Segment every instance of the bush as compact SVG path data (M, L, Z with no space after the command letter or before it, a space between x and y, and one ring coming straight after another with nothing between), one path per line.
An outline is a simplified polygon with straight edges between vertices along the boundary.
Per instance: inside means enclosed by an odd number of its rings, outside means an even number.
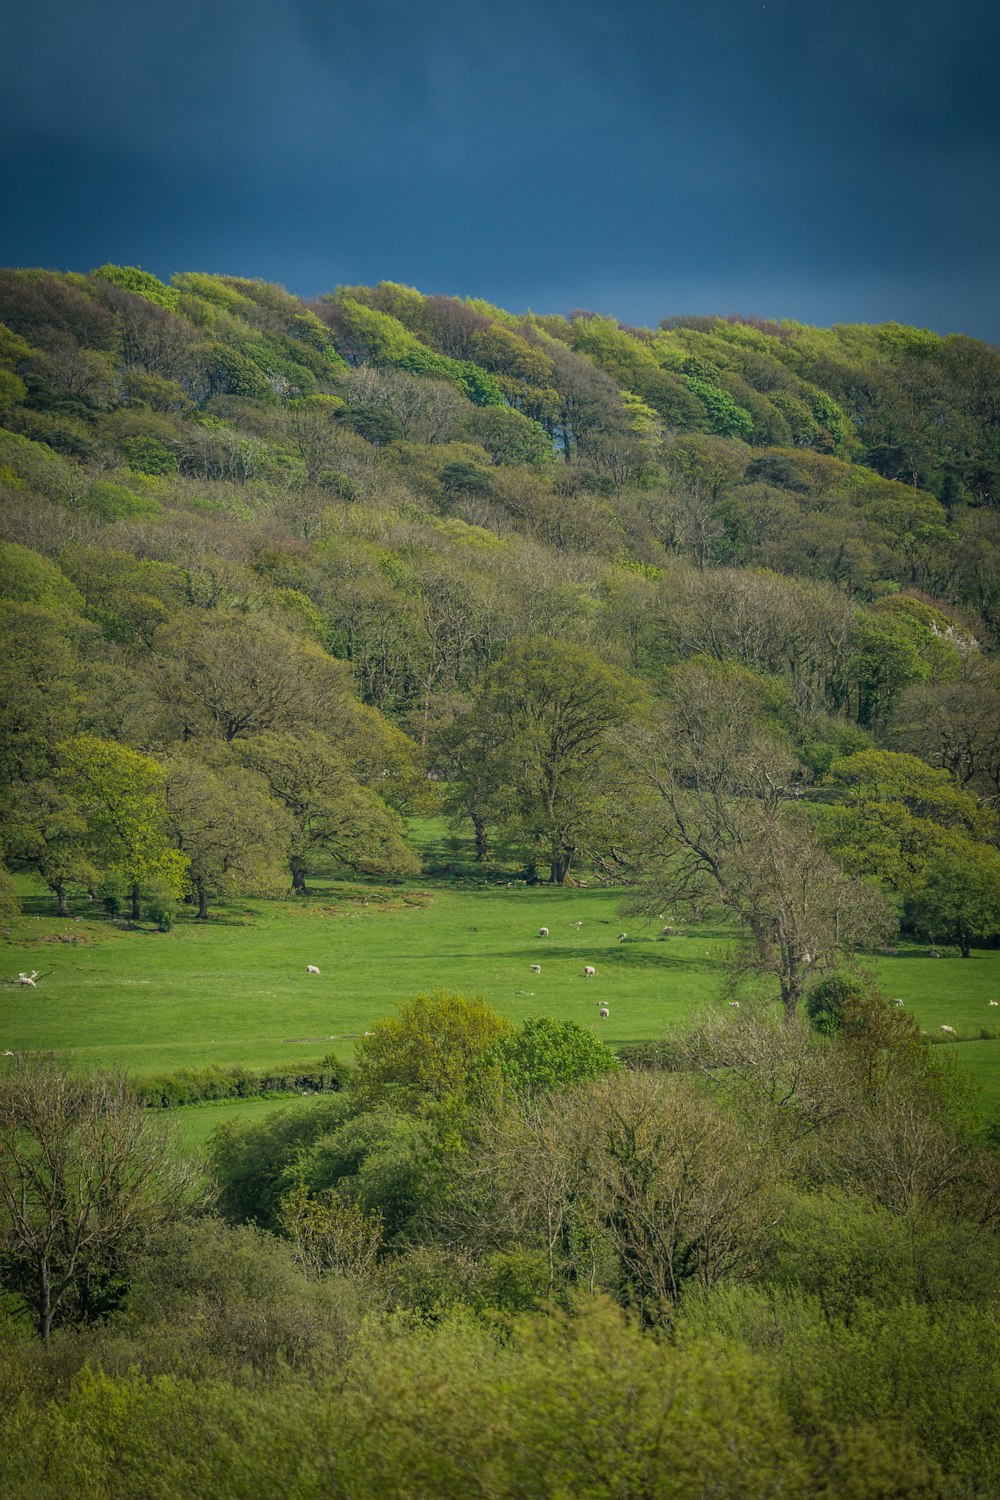
M819 981L809 992L806 998L806 1010L811 1025L823 1035L832 1035L843 1029L845 1005L850 1001L863 999L866 993L865 988L859 981L846 974L834 973Z
M331 1054L318 1064L285 1071L271 1070L252 1071L239 1066L223 1067L215 1065L140 1078L133 1084L133 1091L141 1102L152 1108L170 1108L190 1104L227 1099L246 1098L274 1093L295 1092L340 1092L346 1080L347 1071Z

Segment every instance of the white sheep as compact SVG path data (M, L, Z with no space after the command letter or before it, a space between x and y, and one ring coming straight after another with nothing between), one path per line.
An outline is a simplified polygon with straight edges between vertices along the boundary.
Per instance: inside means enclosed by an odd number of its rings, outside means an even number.
M596 968L591 965L585 965L583 971L584 977L596 977Z
M549 930L546 926L542 926L539 930L539 937L549 937Z
M995 1007L1000 1003L996 1000L991 1000L987 1002L991 1007Z
M670 924L661 928L661 936L670 936L674 934L674 928Z
M609 1018L609 1009L606 1005L602 1005L599 1010L599 1017L605 1019Z
M320 969L314 965L310 964L306 966L306 973L309 974L320 975Z
M954 1035L955 1034L955 1028L949 1025L942 1024L939 1029L944 1033Z
M895 998L893 1002L894 1006L899 1007L904 1007L904 1002L902 998Z
M733 1000L728 1003L730 1008L739 1009L740 1007L740 1001Z
M22 986L36 987L36 980L39 976L39 971L33 970L30 975L20 971L17 982Z
M12 1057L15 1055L13 1051L9 1050L5 1050L2 1056L8 1057Z
M541 964L531 964L531 972L536 974L540 974L541 970Z
M618 935L618 941L623 942L627 940L628 936L627 932L623 932Z

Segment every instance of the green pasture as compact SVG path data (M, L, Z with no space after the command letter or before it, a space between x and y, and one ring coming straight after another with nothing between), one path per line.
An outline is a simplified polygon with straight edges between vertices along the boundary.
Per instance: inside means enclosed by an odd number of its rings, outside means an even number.
M25 915L0 953L0 1051L54 1050L82 1066L116 1066L138 1074L207 1064L284 1067L317 1060L329 1051L350 1058L359 1035L408 995L437 986L478 994L517 1023L534 1014L573 1018L611 1044L660 1037L666 1026L720 1000L731 934L708 926L661 936L661 922L646 924L620 916L621 893L602 889L561 889L504 882L478 883L460 851L431 827L418 830L432 875L403 888L319 878L312 895L292 901L231 903L203 924L184 914L169 933L114 924L80 901L69 919L56 919L48 892L23 883ZM1000 951L976 951L969 961L903 943L897 956L873 960L886 995L901 998L929 1033L946 1023L968 1038L948 1050L981 1081L988 1101L1000 1101L1000 1041L977 1040L981 1027L1000 1031L1000 970ZM17 986L19 969L42 973L35 990ZM586 964L596 967L596 978L583 977ZM306 974L308 963L320 967L319 977ZM611 1011L606 1021L597 1014L602 1003Z

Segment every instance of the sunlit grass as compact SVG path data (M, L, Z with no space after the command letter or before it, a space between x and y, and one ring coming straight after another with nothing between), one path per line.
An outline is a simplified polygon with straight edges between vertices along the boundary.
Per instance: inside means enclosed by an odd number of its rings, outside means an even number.
M573 1018L611 1044L659 1037L667 1026L719 1003L732 934L716 927L685 929L664 938L659 923L645 924L620 916L621 892L602 889L527 887L503 869L476 870L462 844L439 823L416 828L423 855L439 873L399 887L320 877L309 897L277 902L232 902L203 924L184 914L170 933L127 929L95 916L92 902L77 902L68 921L53 917L49 895L24 882L25 916L3 949L0 994L0 1050L55 1050L82 1066L120 1066L138 1074L206 1064L285 1067L330 1053L349 1059L360 1034L409 995L438 986L478 994L517 1023L534 1014ZM933 960L922 947L901 944L898 955L873 961L886 995L900 997L929 1033L948 1023L962 1036L977 1037L981 1027L1000 1029L1000 968L1000 952L976 951L968 961L950 953ZM957 1063L974 1072L994 1102L1000 1098L1000 1042L969 1040L953 1048ZM35 990L12 983L19 970L36 968L42 975ZM595 965L596 978L584 978L585 964ZM607 1021L597 1015L601 1002L611 1011ZM320 967L319 977L306 974L307 963Z

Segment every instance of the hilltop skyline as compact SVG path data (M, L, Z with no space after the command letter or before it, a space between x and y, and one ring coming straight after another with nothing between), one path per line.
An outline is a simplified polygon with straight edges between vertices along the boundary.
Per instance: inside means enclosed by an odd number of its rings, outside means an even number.
M86 271L107 260L139 264L163 277L188 268L265 278L306 297L344 283L388 280L543 312L589 307L641 325L674 313L747 313L819 323L894 320L1000 340L1000 299L995 288L1000 133L989 78L999 23L972 4L865 7L853 0L833 14L813 0L725 0L708 15L628 0L611 15L595 4L513 2L499 18L447 1L418 12L393 0L379 0L363 14L300 0L271 7L220 0L206 16L192 0L135 13L120 0L101 0L84 14L57 0L43 0L8 20L9 52L18 65L0 103L5 201L17 205L0 237L2 263Z

